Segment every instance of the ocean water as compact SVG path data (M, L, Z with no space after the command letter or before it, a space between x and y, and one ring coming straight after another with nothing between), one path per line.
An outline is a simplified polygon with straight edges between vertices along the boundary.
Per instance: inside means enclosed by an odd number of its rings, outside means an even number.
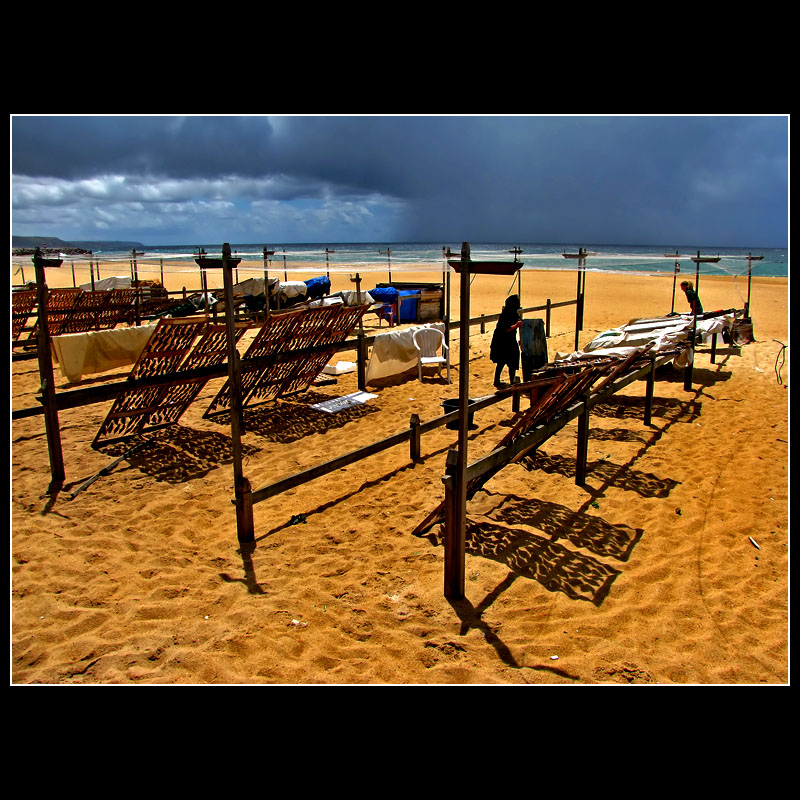
M577 253L580 247L587 251L586 270L605 272L673 273L677 260L682 274L695 274L696 264L690 260L700 252L701 257L720 257L719 263L700 263L700 275L748 275L748 255L764 259L752 262L752 276L788 277L788 249L750 248L712 246L639 245L633 246L578 244L504 243L474 243L470 242L472 260L511 260L514 256L510 251L519 247L523 269L575 270L577 261L563 257L564 253ZM269 268L318 273L326 271L355 273L386 272L390 267L392 272L441 270L444 264L443 251L447 246L458 259L462 242L438 243L376 243L276 243L230 244L234 255L246 261L263 263L264 247L275 253L269 257ZM137 265L163 264L165 271L169 271L170 262L193 261L201 245L146 245L142 256L137 250ZM114 261L130 263L131 252L95 250L94 257L104 263ZM222 243L202 244L209 257L220 257ZM65 261L86 259L66 256Z

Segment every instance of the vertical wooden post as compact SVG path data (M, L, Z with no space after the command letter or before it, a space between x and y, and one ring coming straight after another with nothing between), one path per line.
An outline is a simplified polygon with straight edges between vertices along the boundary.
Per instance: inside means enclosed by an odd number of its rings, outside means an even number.
M274 251L269 251L265 245L263 249L264 269L264 283L265 305L265 321L269 321L271 312L270 309L270 298L269 275L269 256L274 254Z
M73 283L73 288L77 288L76 279L75 269L74 265L74 261L71 262L71 267ZM23 282L24 284L24 279Z
M333 250L329 250L326 245L326 251L325 249L326 257L326 275L329 279L330 277L329 266L329 254L336 252Z
M583 248L579 248L579 253L577 275L576 309L575 324L575 344L574 348L577 352L579 348L579 333L583 327L583 311L582 307L583 299L582 275L583 253Z
M466 494L466 471L468 452L469 360L469 349L470 285L469 280L470 246L468 242L463 242L461 252L460 285L460 320L459 363L459 427L454 480L454 488L449 541L446 545L445 562L445 596L455 599L463 598L465 585Z
M445 343L449 345L449 338L447 314L447 302L445 292L446 290L448 266L444 246L442 246L442 256L443 260L442 275L442 289L443 295L440 308L445 326L444 332L445 338Z
M62 260L42 259L40 250L37 246L33 259L37 288L38 315L37 338L38 363L41 382L41 393L43 397L45 424L51 472L51 489L61 484L65 476L58 414L55 402L54 379L48 320L48 290L45 277L45 266L61 267Z
M716 353L717 343L717 333L712 333L712 339L710 361L711 364L715 364Z
M95 290L95 286L94 265L92 260L90 257L90 278L92 290L93 291Z
M577 485L582 486L586 483L589 426L590 412L587 393L583 398L583 407L578 418L578 429L576 463L576 472L575 481Z
M677 258L679 254L678 250L676 248L676 259L674 267L673 283L672 296L672 305L670 315L674 314L674 310L676 289L677 276L680 270L680 266Z
M410 460L415 462L421 460L421 423L419 415L413 412L410 418L411 437L410 440Z
M692 309L693 313L693 321L690 346L691 356L685 370L684 379L684 391L691 391L693 379L693 364L696 351L696 335L697 321L696 304L694 304ZM696 278L694 290L699 300L699 278L700 252L698 249L696 263Z
M446 473L442 480L445 488L444 569L444 596L454 599L460 599L464 597L465 575L465 525L463 535L459 527L464 518L458 512L458 461L459 457L456 448L451 448L448 452L446 466Z
M546 307L545 332L546 338L550 338L551 334L551 300L549 297L546 302Z
M651 360L651 367L646 380L646 391L644 413L644 426L651 426L652 416L652 404L654 391L655 371L656 360L654 355Z
M225 299L225 318L227 333L228 367L228 375L231 393L231 405L230 418L233 455L235 501L237 520L237 536L240 543L254 542L254 530L251 486L249 481L243 474L241 438L242 427L241 376L238 353L236 348L233 303L232 271L229 261L231 253L229 243L224 243L222 249L222 264Z
M519 412L520 408L520 392L514 392L512 396L512 412L515 413ZM518 376L515 376L515 383L519 382Z
M450 344L450 332L451 310L451 272L448 270L446 277L446 322L445 326L446 342L449 348Z
M137 253L134 247L132 251L132 272L134 283L136 289L134 305L135 324L137 327L141 325L140 308L140 304L141 288L138 281L138 269L136 257ZM140 255L144 253L139 253Z
M365 391L366 387L366 372L368 355L365 337L362 330L358 335L357 358L357 384L359 391Z
M165 287L164 276L164 272L163 257L161 257L160 260L160 273L161 283L162 287Z
M748 289L747 302L745 308L745 316L749 318L751 317L750 311L751 293L752 267L752 255L751 251L748 255Z
M368 354L363 326L363 315L359 320L357 353L358 387L360 391L364 391L366 387L366 371ZM362 302L361 297L361 281L360 274L356 273L355 277L350 280L356 284L357 304L360 306Z
M582 248L580 251L583 255L581 262L582 279L581 300L580 309L581 307L581 313L580 324L581 330L583 330L585 309L586 279L586 250Z

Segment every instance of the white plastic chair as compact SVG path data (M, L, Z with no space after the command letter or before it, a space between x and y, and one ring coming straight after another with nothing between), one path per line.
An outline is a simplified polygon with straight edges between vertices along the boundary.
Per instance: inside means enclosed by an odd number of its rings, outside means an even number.
M422 328L413 332L413 341L418 357L418 379L422 380L422 367L432 365L437 367L437 376L441 377L442 366L447 365L447 382L450 383L450 368L449 349L445 341L444 333L436 328ZM441 346L442 355L438 354Z

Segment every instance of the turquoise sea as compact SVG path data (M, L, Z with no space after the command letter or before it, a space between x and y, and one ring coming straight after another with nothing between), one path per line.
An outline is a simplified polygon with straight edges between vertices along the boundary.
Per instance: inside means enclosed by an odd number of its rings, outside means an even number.
M672 273L677 260L681 273L695 273L695 264L690 260L700 252L701 257L720 257L719 263L701 263L700 275L748 275L748 255L764 257L752 263L752 276L788 277L788 248L774 249L695 245L594 245L590 243L547 244L535 243L486 243L470 242L472 260L504 260L513 258L512 250L519 247L524 269L575 270L576 260L564 258L563 253L577 253L580 247L587 251L586 270L608 272ZM443 248L449 247L454 254L460 254L461 242L427 243L298 243L288 244L264 242L260 243L231 243L233 254L247 261L263 261L264 248L275 252L270 257L269 268L298 270L300 263L310 265L302 271L361 272L384 272L389 268L400 273L405 269L418 271L439 270L443 268ZM167 270L171 261L195 259L201 246L211 258L220 255L221 243L159 246L146 244L143 255L137 254L138 264L162 263ZM131 253L95 250L94 257L103 261L129 261Z

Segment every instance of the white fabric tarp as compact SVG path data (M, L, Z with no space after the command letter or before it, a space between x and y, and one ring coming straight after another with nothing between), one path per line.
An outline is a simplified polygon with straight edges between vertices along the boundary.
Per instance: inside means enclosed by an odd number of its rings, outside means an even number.
M94 290L101 291L99 290L131 289L131 281L130 277L120 276L114 276L94 281ZM91 282L85 284L81 284L79 288L85 291L91 291L93 288Z
M607 356L627 356L634 350L653 342L652 352L656 353L672 349L678 344L688 342L691 336L694 320L693 315L684 314L669 317L631 320L627 325L605 331L597 336L581 351L556 355L556 361L572 361L588 358ZM697 320L697 333L705 342L713 333L719 333L726 327L731 327L734 317L731 313L716 317ZM674 364L679 367L684 366L692 359L693 353L691 347L675 359Z
M308 287L303 281L280 281L276 290L288 298L292 298L300 296L305 297L307 294Z
M79 381L83 375L97 373L135 363L148 341L157 324L154 322L137 327L119 328L54 336L51 340L53 352L63 376L70 382Z
M342 410L363 404L370 399L374 399L377 395L361 391L358 391L351 394L318 403L311 406L311 408L328 413L335 413Z
M417 366L417 351L414 345L413 338L414 331L426 328L434 328L444 332L444 323L440 322L377 334L375 338L366 374L366 383L399 374Z

